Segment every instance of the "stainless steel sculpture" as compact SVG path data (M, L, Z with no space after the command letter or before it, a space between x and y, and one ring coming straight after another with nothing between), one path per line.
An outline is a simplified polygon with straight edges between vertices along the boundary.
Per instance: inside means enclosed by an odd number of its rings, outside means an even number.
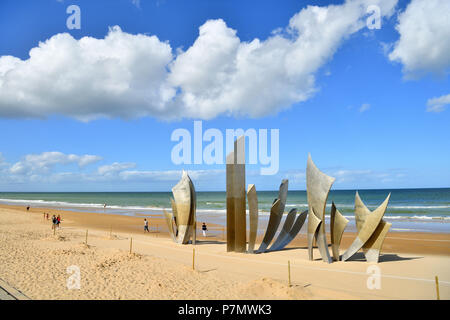
M284 224L277 238L267 250L268 251L273 251L279 244L288 233L291 229L294 223L296 216L297 212L297 208L292 208L294 209L291 209L286 217Z
M345 218L335 206L333 201L330 214L330 224L331 242L332 248L333 260L339 261L339 248L343 233L345 228L349 221L349 220Z
M245 252L246 248L246 203L245 180L245 136L240 136L234 143L234 151L229 153L227 156L226 172L227 206L227 251Z
M278 197L272 206L270 214L269 221L265 235L261 244L258 250L259 253L264 253L275 235L283 215L286 202L288 187L288 180L284 179L280 185ZM278 201L277 208L275 206Z
M235 164L234 163L234 150L227 155L226 162L226 210L227 214L226 219L226 224L227 248L227 252L231 252L234 251L235 245L235 225L234 194L233 181Z
M328 249L325 227L325 209L329 191L335 179L323 173L316 167L311 158L309 153L308 157L306 173L307 197L309 210L308 219L308 229L307 234L308 246L309 260L313 260L313 240L315 239L316 242L323 261L331 264L331 258Z
M188 176L189 180L189 184L191 195L191 205L190 224L192 227L192 242L195 246L196 242L196 228L197 230L196 221L196 194L194 186L191 179Z
M305 211L298 215L294 222L292 227L286 233L282 233L285 228L286 225L286 221L282 231L277 239L274 243L270 248L269 251L281 250L282 249L288 245L297 235L300 231L306 219L308 210L305 210ZM292 209L291 212L297 212L297 209Z
M196 199L195 190L192 182L186 171L183 171L182 177L178 183L172 188L174 199L171 199L172 207L172 214L168 213L164 209L164 213L169 231L169 233L177 243L185 244L189 243L189 241L192 237L192 243L195 244L195 227Z
M258 203L255 185L251 183L248 187L247 195L249 211L249 216L250 228L248 248L248 253L254 253L254 248L257 234L258 224Z
M259 250L255 251L254 248L257 232L258 218L258 204L256 194L256 190L254 185L249 185L247 195L249 207L250 219L250 236L248 253L261 253L270 251L281 250L295 238L303 225L307 215L307 211L297 216L297 209L292 209L288 214L282 229L274 243L273 243L268 250L267 248L274 236L282 218L283 213L282 206L285 206L287 194L288 180L283 180L281 185L280 185L279 198L275 199L272 205L270 216L264 239Z
M355 216L358 235L351 245L343 255L342 257L342 261L346 261L362 248L368 262L378 262L379 257L379 253L386 235L392 224L386 222L381 218L384 216L390 197L390 193L382 204L372 212L365 206L360 197L358 192L356 192L355 201Z
M165 210L166 209L163 209L164 217L165 215L166 222L168 229L169 234L174 242L175 240L176 242L176 238L173 226L173 215Z

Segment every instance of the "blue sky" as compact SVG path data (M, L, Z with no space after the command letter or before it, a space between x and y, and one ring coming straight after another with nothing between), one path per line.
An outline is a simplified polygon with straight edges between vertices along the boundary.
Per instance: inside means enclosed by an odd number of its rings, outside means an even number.
M276 190L282 178L289 178L291 189L305 190L305 170L308 151L320 170L336 178L334 189L450 187L449 111L450 29L445 14L450 15L450 8L437 1L355 1L355 5L341 1L174 1L170 0L66 1L1 1L0 10L0 191L168 191L180 177L182 168L189 170L198 190L225 190L224 165L175 165L170 158L176 142L171 141L171 134L178 127L193 131L193 120L203 120L203 129L216 128L225 133L226 129L279 129L279 172L274 175L259 175L259 165L247 165L247 182L256 184L258 190ZM381 29L367 29L365 8L374 2L382 9ZM66 8L74 3L81 9L81 29L68 29ZM82 42L82 37L91 37L91 41ZM97 42L110 36L110 42Z

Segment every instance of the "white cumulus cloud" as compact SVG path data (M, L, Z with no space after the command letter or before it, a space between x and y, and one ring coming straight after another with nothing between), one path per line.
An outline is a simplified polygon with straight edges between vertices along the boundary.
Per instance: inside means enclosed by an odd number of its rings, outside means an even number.
M44 152L40 154L32 154L26 155L21 161L14 163L9 169L10 174L27 175L32 175L38 173L46 173L50 172L52 168L59 164L64 165L75 163L80 167L83 167L89 164L97 162L103 158L93 155L84 155L66 154L59 152L53 151L55 152Z
M85 37L77 40L67 33L57 34L29 51L30 58L25 61L11 56L0 56L0 117L45 117L52 114L62 114L82 120L88 120L100 117L137 117L149 114L163 117L167 111L165 107L167 100L171 96L170 89L166 87L167 65L172 59L171 47L154 36L132 35L121 31L120 27L113 27L104 39Z
M240 40L237 31L229 28L222 19L206 21L199 29L199 36L189 48L174 53L169 43L160 41L157 37L140 34L134 35L124 32L118 26L112 27L104 39L85 37L77 40L67 33L55 35L30 50L30 57L24 60L11 56L0 56L0 117L23 118L43 118L55 114L63 115L86 121L98 118L132 118L149 116L161 119L188 118L210 119L219 115L259 117L279 112L295 103L307 100L316 92L315 74L333 55L343 41L351 35L366 26L367 10L368 5L379 5L382 16L392 16L397 0L349 0L340 5L318 6L308 6L293 16L285 28L276 30L265 40L256 39L246 42Z
M124 163L114 162L113 164L109 165L105 165L98 168L98 174L101 175L108 175L117 174L124 170L136 167L136 163Z
M405 10L399 16L399 22L396 28L400 35L400 39L396 42L392 52L388 55L390 60L399 62L403 64L403 72L407 78L413 78L429 72L440 75L444 75L449 72L450 62L450 1L438 0L412 0Z

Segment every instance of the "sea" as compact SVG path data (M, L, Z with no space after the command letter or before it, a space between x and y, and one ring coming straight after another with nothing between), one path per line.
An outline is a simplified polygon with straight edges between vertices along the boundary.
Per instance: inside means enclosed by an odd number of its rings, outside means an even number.
M171 192L54 192L44 193L32 192L28 193L0 192L0 204L5 204L68 210L145 217L163 216L163 209L171 210L170 202ZM427 188L423 189L392 189L358 190L361 198L369 209L373 210L383 202L390 192L391 196L384 219L392 224L390 231L395 232L419 232L450 233L450 188ZM197 192L197 221L225 226L226 222L226 192ZM338 209L349 221L346 231L355 231L354 204L356 190L332 190L329 194L326 209L326 225L329 226L329 213L333 201ZM257 191L259 214L259 229L263 231L268 221L271 206L274 200L278 195L278 191ZM285 214L295 207L300 213L308 208L306 191L288 191ZM301 230L305 233L306 226Z

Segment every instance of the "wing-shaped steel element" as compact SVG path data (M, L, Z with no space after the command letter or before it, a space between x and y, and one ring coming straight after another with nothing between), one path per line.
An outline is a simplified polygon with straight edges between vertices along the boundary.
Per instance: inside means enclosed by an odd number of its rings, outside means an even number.
M387 208L390 197L390 193L383 203L379 207L369 214L366 213L369 211L362 202L357 192L355 202L355 215L357 220L362 226L360 224L360 229L356 238L351 245L343 255L342 257L342 261L346 261L351 257L367 243L370 238L374 235L376 230L379 226L383 216ZM378 232L378 238L380 235L383 239L381 240L375 237L369 244L373 246L375 243L378 248L378 253L381 246L385 236L390 226L389 224L383 224ZM372 260L373 253L372 251L370 254Z
M272 205L270 213L270 216L277 214L279 211L279 210L281 203L280 199L276 199ZM265 252L266 248L267 248L268 244L264 242L264 241L266 238L265 236L261 244L258 250L257 249L257 253L261 253ZM270 226L270 217L268 226L266 230L266 236L270 228L274 228ZM273 224L272 225L273 227ZM273 235L272 236L273 238Z
M287 216L284 224L277 238L273 243L269 249L266 251L274 251L283 240L288 234L292 227L295 221L297 210L298 209L294 208L292 209L291 209Z
M355 220L358 233L359 232L360 232L365 222L367 217L371 214L371 212L365 205L361 199L358 192L356 192L355 199Z
M392 224L386 222L382 219L380 223L377 227L373 234L366 243L362 247L363 251L368 262L378 262L379 256L380 251L385 238ZM356 192L355 201L355 216L358 233L360 231L367 217L371 212L365 205L361 199L358 192Z
M267 248L271 242L277 230L283 215L287 197L288 185L288 179L283 179L279 189L279 193L277 201L279 202L278 209L274 211L274 204L272 207L270 214L268 226L265 235L261 244L258 250L261 253L265 252Z
M176 205L174 199L170 197L172 209L172 219L174 234L176 238L178 234L178 232L177 211Z
M192 229L192 218L191 214L192 202L192 197L190 185L190 179L187 172L183 171L182 179L171 189L173 194L176 208L177 216L177 224L178 228L177 241L179 243L186 244L189 240L191 235Z
M258 203L256 189L254 184L250 184L248 187L247 196L249 209L250 231L248 247L248 253L254 253L254 248L257 234L258 224Z
M169 234L172 238L175 242L176 240L176 238L175 233L173 227L173 217L172 213L167 212L164 208L163 211L165 218L168 229Z
M287 246L297 235L300 231L305 221L308 214L308 210L305 210L305 211L298 215L295 222L293 226L285 238L278 246L275 250L280 250Z
M196 194L194 186L191 179L189 177L189 184L191 196L191 200L190 217L191 221L190 222L192 238L192 242L195 246L196 242L196 229L197 224L196 217Z
M280 242L276 247L272 246L274 248L271 250L280 250L287 246L297 235L300 231L306 219L308 212L306 209L305 211L298 215L292 227L288 233L286 235Z
M309 209L308 220L308 245L309 259L313 261L313 241L315 237L323 262L331 263L331 258L329 253L326 239L325 222L325 209L329 191L336 178L333 178L323 173L316 167L311 158L309 153L308 157L306 173L307 195Z
M382 220L378 226L371 237L370 237L368 241L364 244L363 249L367 262L372 262L377 263L379 259L379 256L383 242L392 224Z
M339 260L339 248L343 233L345 228L349 221L349 220L345 218L335 206L334 202L332 202L330 217L330 226L331 240L333 259L337 261Z

